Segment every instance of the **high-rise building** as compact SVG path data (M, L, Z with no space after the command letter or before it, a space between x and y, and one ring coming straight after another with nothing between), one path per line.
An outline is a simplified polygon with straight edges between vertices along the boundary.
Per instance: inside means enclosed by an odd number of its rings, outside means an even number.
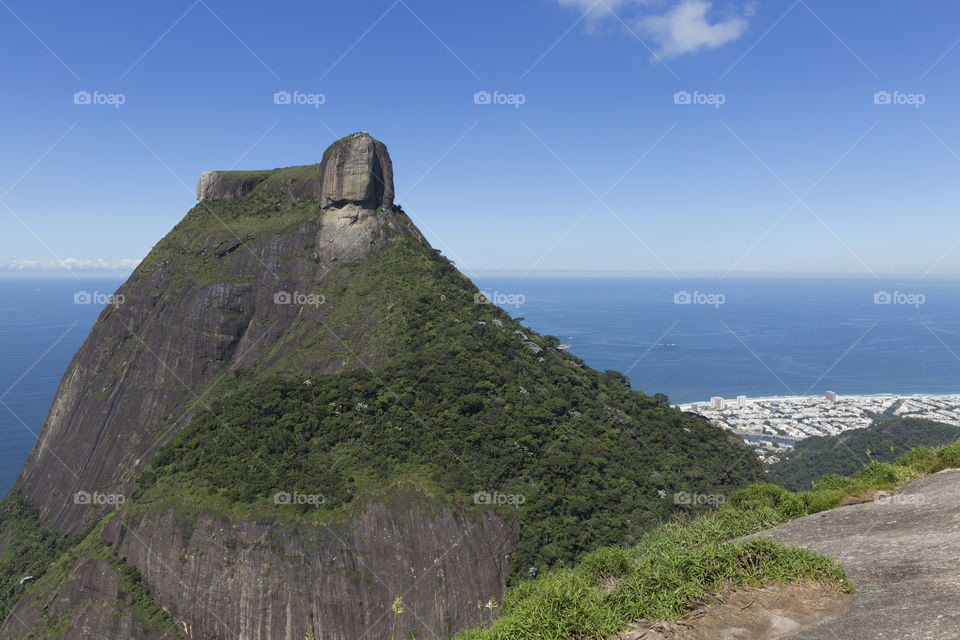
M836 403L837 402L839 398L837 394L833 391L826 391L825 396L828 401L832 403Z
M737 404L739 409L743 409L746 405L747 398L745 395L741 395L737 397Z
M710 408L716 410L723 410L725 407L725 403L723 398L719 396L713 396L710 401Z

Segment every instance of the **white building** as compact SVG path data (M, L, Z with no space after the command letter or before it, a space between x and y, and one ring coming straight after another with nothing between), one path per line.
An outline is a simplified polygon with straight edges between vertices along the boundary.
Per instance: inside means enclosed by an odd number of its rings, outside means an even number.
M739 409L741 409L745 408L746 404L747 398L745 395L741 395L737 397L737 404Z
M826 391L825 396L828 401L832 403L836 403L839 399L837 394L833 391Z
M710 401L710 408L716 410L723 410L725 407L725 403L723 398L718 396L713 396Z

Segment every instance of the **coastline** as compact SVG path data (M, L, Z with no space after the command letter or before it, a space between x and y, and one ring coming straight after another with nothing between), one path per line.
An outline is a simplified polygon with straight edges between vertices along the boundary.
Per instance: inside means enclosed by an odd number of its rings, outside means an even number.
M945 393L941 392L933 393L906 393L902 394L885 392L881 393L844 395L838 393L837 404L842 404L845 399L860 399L915 398L924 397L931 398L960 396L960 390L956 393ZM756 397L746 396L747 405L755 403L785 401L806 401L815 399L827 401L825 394L815 395L790 395L760 396ZM693 404L710 406L710 399L671 405L683 411L690 411ZM737 404L737 397L727 398L723 397L724 403L728 406Z

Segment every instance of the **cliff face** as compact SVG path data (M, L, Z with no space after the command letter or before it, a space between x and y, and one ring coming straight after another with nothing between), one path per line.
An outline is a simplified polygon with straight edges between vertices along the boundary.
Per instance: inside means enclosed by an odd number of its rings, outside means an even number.
M4 640L41 637L61 637L76 640L100 640L107 638L118 640L159 640L176 638L168 629L152 628L133 614L134 599L121 588L121 580L114 568L104 560L84 554L73 564L55 589L22 599L0 628L0 637Z
M130 519L120 512L84 544L103 544L139 572L143 583L185 639L303 639L311 626L317 638L350 640L389 637L394 618L390 609L394 598L402 595L406 612L398 621L398 638L414 631L426 638L447 637L451 632L479 623L475 602L501 597L516 536L492 512L469 517L424 498L411 497L402 504L368 503L347 521L325 524L259 519L232 520L204 514L186 522L168 511ZM87 551L70 560L63 580L46 583L23 598L0 629L0 639L11 640L64 625L67 638L130 640L171 638L175 635L133 613L144 606L125 592L115 567Z
M401 596L406 605L398 624L398 638L415 629L423 638L442 638L452 632L478 623L475 602L502 597L511 552L517 539L493 513L469 519L448 508L424 502L401 506L370 502L349 522L325 525L256 520L233 522L203 515L186 531L171 514L156 514L128 526L109 526L104 534L126 560L139 568L153 595L176 620L185 636L192 638L303 638L310 625L319 639L389 638L393 617L390 609L394 598Z
M308 167L235 177L231 172L204 173L197 188L202 201L195 211L211 218L208 228L197 236L191 228L175 229L116 293L122 304L107 307L61 380L37 443L17 479L16 488L40 513L41 522L76 534L110 507L77 503L76 493L95 495L128 494L133 479L162 441L185 424L198 408L206 406L205 387L223 373L241 368L269 369L290 349L301 350L292 327L305 322L329 324L330 306L309 294L345 264L379 251L398 233L420 239L419 232L402 216L393 211L393 171L384 145L363 134L355 134L330 146L313 179ZM387 356L367 340L376 318L360 318L340 332L331 331L298 362L298 370L328 373L373 362ZM259 187L273 207L294 212L289 223L268 232L238 233L226 218L233 197L247 194ZM326 206L296 208L312 188Z

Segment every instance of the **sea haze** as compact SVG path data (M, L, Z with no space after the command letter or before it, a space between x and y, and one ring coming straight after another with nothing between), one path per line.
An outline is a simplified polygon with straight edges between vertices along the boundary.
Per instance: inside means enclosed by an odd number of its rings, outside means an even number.
M629 375L634 387L649 393L665 392L675 404L703 400L712 397L821 394L829 388L841 394L892 393L960 393L960 284L939 280L810 279L536 278L480 278L475 281L489 297L539 332L556 335L593 368L621 370ZM101 312L104 304L74 304L76 293L111 294L121 283L120 279L63 279L0 279L0 459L0 493L8 491L35 440L62 374ZM899 294L890 304L874 304L876 293Z

